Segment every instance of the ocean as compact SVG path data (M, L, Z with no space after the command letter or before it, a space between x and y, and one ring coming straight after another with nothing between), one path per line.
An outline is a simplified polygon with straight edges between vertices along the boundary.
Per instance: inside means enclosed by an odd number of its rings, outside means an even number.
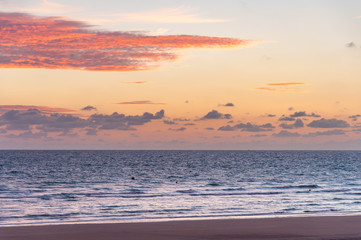
M56 224L70 223L156 221L170 220L284 216L323 215L333 214L340 215L361 213L361 151L81 151L41 151L1 150L0 155L0 226Z

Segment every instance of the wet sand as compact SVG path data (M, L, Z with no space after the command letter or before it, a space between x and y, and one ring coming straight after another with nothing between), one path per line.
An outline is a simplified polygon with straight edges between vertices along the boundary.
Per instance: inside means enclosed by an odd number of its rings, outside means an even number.
M0 240L123 240L182 240L186 239L193 240L199 239L222 240L249 239L329 239L361 239L361 216L321 216L317 217L295 217L244 219L212 220L175 221L163 222L131 223L78 224L36 226L0 227Z

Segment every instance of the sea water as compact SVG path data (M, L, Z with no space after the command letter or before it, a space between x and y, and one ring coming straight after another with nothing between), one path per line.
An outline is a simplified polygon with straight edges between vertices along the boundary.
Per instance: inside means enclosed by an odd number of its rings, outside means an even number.
M0 225L54 224L79 222L142 221L152 221L178 219L225 218L262 216L317 215L361 213L361 151L355 151L67 151L0 151Z

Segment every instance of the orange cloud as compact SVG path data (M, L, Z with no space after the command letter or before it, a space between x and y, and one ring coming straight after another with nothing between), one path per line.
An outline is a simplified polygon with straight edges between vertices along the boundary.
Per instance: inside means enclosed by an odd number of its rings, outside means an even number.
M237 47L248 45L253 41L228 38L186 35L174 35L152 36L137 32L111 32L91 30L85 22L74 21L61 17L42 17L21 13L0 13L0 68L32 68L88 70L103 71L128 71L149 70L159 66L161 61L172 61L178 57L174 50L188 48L204 48Z
M128 105L140 105L144 104L155 105L165 105L165 103L156 103L149 101L132 101L128 102L124 102L118 103L115 104Z
M296 82L286 82L284 83L270 83L265 85L270 86L282 86L297 85L303 85L306 83Z

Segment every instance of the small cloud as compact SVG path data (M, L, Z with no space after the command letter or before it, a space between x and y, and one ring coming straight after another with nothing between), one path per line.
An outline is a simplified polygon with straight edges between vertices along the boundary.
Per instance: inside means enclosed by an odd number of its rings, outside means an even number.
M127 105L165 105L165 103L155 103L151 101L131 101L129 102L124 102L116 103L114 104Z
M230 119L232 118L231 114L223 114L215 110L211 110L213 111L209 112L199 120L217 119Z
M164 120L163 123L169 125L173 125L178 124L176 122L172 121Z
M361 131L361 125L359 124L354 126L353 127L352 131L356 133L360 133Z
M175 121L179 121L183 122L186 121L190 121L190 119L184 118L176 118L172 119Z
M355 115L348 116L350 117L348 118L352 119L352 121L357 121L360 116L361 118L361 115L359 114Z
M192 123L185 123L184 126L194 126L196 124Z
M354 42L350 42L344 45L348 48L355 48L356 46Z
M289 111L293 111L295 109L293 107L289 107L288 109Z
M303 136L305 137L312 137L323 136L340 135L344 135L345 133L345 131L344 130L336 129L334 130L332 130L320 132L320 131L309 133L306 135Z
M207 130L211 130L209 131L216 130L214 128L210 127L204 129Z
M170 128L167 130L172 131L184 131L187 129L185 127L181 127L181 128L174 129Z
M291 117L282 117L277 120L281 121L295 121L295 118Z
M187 100L184 102L187 104L190 102Z
M272 118L277 116L274 114L268 114L267 117L271 117Z
M304 111L299 111L301 112L295 112L289 116L293 118L302 117L314 117L316 118L321 117L321 116L314 113L308 114Z
M218 131L234 131L238 129L239 128L235 128L234 126L227 125L225 126L220 126L222 127L218 128Z
M68 137L75 137L80 136L76 133L72 133L67 131L66 131L62 132L62 133L57 135L57 136Z
M263 134L256 134L254 135L249 136L252 137L257 137L255 138L261 137L265 137L269 135Z
M236 106L232 103L227 103L225 104L220 104L217 106L228 107L232 107Z
M93 128L89 128L85 129L86 131L86 135L91 136L96 136L97 134L97 129Z
M121 84L146 84L150 82L147 81L138 81L134 82L121 82Z
M96 107L88 105L88 106L85 107L80 110L84 111L88 111L97 110Z
M278 133L271 134L273 135L271 136L280 137L297 137L302 136L299 133L295 132L291 132L284 130L283 130Z
M130 136L137 138L139 137L137 134L131 133Z
M343 120L331 119L326 119L322 118L322 119L313 121L307 125L308 127L317 128L347 128L351 126L347 123L347 122Z
M301 119L297 119L293 124L289 124L283 123L279 125L281 128L286 129L293 129L300 128L304 127L304 124L302 120Z

